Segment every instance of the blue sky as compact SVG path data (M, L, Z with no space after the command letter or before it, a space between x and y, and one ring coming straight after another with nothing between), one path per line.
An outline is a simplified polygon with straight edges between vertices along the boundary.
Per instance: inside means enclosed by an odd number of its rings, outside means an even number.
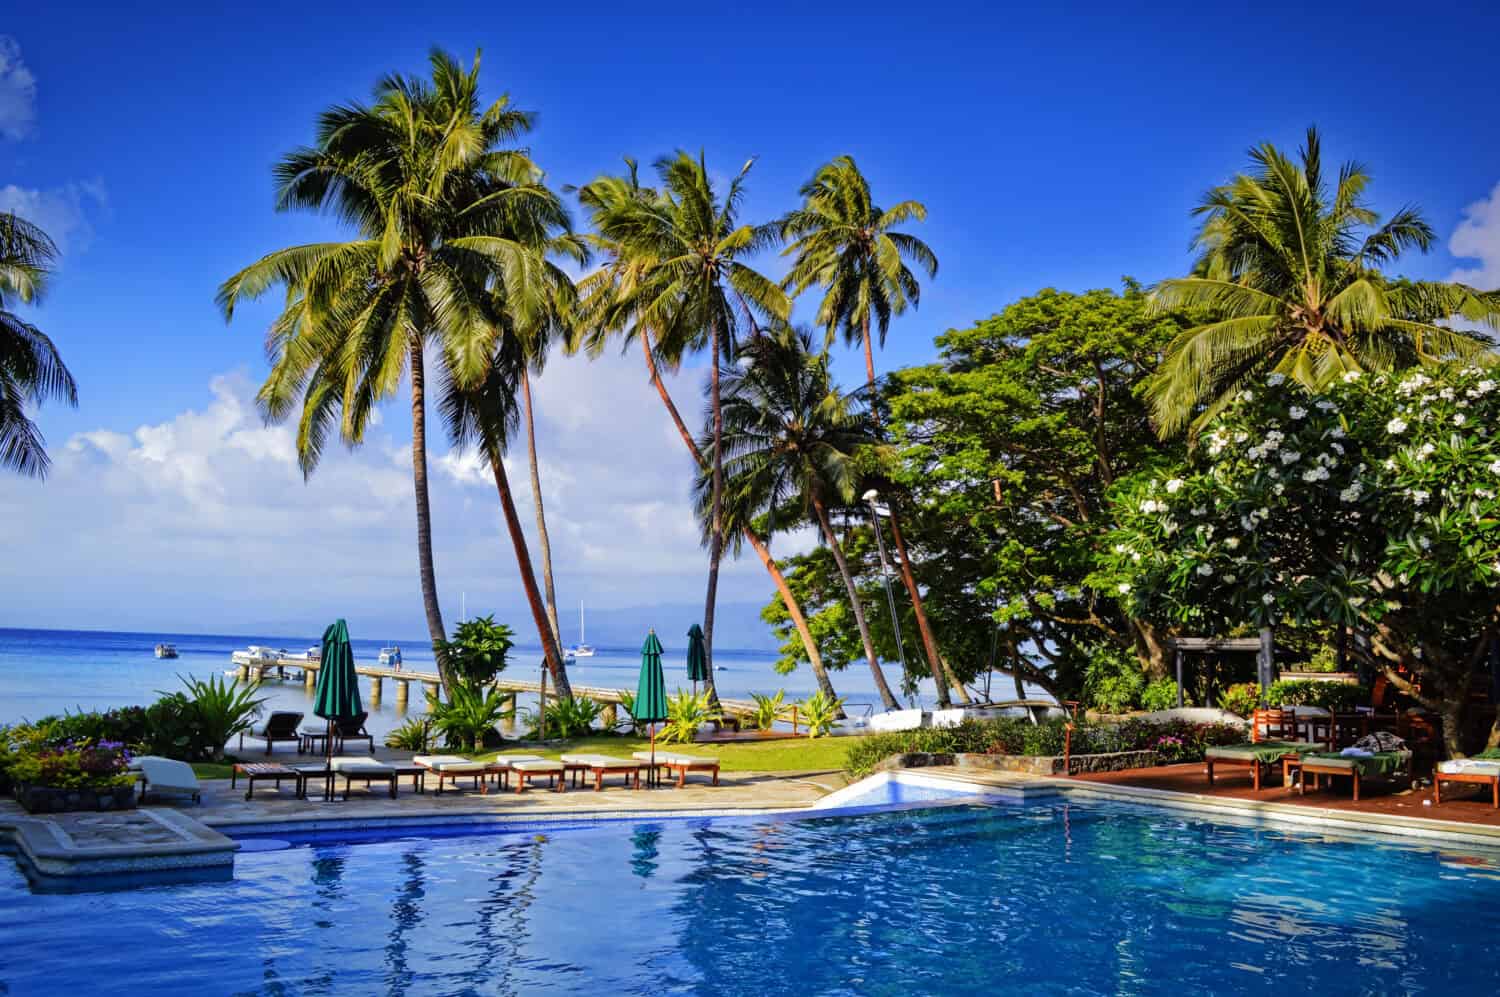
M702 148L722 174L757 155L746 212L754 220L781 213L816 165L839 153L854 154L883 200L922 199L931 215L920 229L943 263L918 312L897 321L880 367L921 362L933 356L932 337L1043 286L1080 289L1177 274L1185 265L1194 199L1244 164L1246 147L1266 139L1294 147L1309 122L1324 130L1326 155L1368 164L1377 208L1419 203L1443 240L1437 251L1402 267L1411 276L1445 277L1461 269L1500 285L1500 137L1493 130L1495 5L1362 6L1356 19L1337 6L1184 7L1128 14L1115 4L1008 12L985 5L787 5L515 6L361 4L357 15L325 5L258 4L230 14L155 4L149 11L33 5L0 27L0 207L35 212L66 250L52 297L35 317L58 341L81 386L81 407L40 413L60 467L48 484L0 480L10 541L48 565L23 579L10 558L0 625L51 621L71 610L96 610L109 625L167 627L190 611L208 628L321 618L337 599L284 577L247 580L246 563L296 564L337 532L348 574L334 588L419 634L409 506L400 460L407 435L398 401L366 453L335 456L306 488L287 475L279 433L261 429L247 398L265 369L259 343L269 308L250 309L227 328L213 306L214 289L226 275L270 249L335 233L329 221L273 212L270 164L309 137L316 112L335 101L364 97L383 71L422 72L429 45L483 55L485 86L542 115L531 149L556 184L584 182L630 155L646 161L677 147ZM632 359L558 363L543 381L542 450L554 466L564 594L611 606L692 602L700 583L684 501L685 466ZM439 510L439 582L505 614L519 602L484 480L451 455ZM672 537L649 548L662 564L646 585L626 573L634 542L660 523ZM760 602L770 593L757 565L728 575L728 602ZM622 481L626 461L660 467L651 482ZM846 378L860 376L853 353L839 361ZM693 370L677 388L692 408ZM79 576L104 561L114 578Z

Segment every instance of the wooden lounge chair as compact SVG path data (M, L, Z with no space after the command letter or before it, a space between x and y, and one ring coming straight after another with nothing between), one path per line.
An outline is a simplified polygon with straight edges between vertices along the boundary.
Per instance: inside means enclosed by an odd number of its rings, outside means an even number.
M575 771L580 775L585 772L593 776L596 791L602 791L604 778L608 774L624 774L626 787L640 788L640 775L644 765L640 761L596 754L563 754L560 759L564 764L575 767Z
M363 712L351 718L331 720L331 734L335 739L334 750L341 755L348 741L367 741L369 745L369 754L374 755L373 737L364 726L369 714Z
M655 767L676 775L676 788L684 788L687 774L692 771L699 771L711 773L713 786L719 785L720 762L718 758L679 754L670 752L656 752L655 757ZM651 764L651 752L634 752L632 758Z
M1322 777L1328 777L1330 788L1334 777L1350 777L1352 781L1352 800L1359 801L1361 786L1363 778L1393 778L1404 773L1409 780L1412 753L1408 751L1379 752L1366 756L1352 756L1314 751L1283 759L1284 776L1288 782L1293 771L1300 770L1299 795L1304 795L1310 777L1315 791L1321 787Z
M530 754L508 754L498 756L488 763L486 770L488 775L494 776L497 788L504 789L509 789L509 776L512 770L510 765L514 762L544 760L542 756Z
M460 778L473 778L475 787L483 793L487 792L487 777L490 767L487 763L454 755L415 755L412 759L413 763L425 768L438 779L434 795L442 794L444 782L456 782Z
M516 794L524 791L528 782L544 776L548 778L549 788L562 793L566 787L567 766L562 761L539 760L512 762L509 767L516 778Z
M266 741L266 755L271 755L275 742L290 742L297 743L301 753L302 736L297 730L304 716L302 713L278 711L271 713L264 723L255 725L250 731L240 733L239 746L243 750L245 737Z
M1493 809L1500 810L1500 759L1485 759L1474 758L1449 760L1439 763L1434 771L1433 804L1440 804L1443 783L1476 784L1489 786Z
M1273 765L1289 756L1295 756L1301 752L1321 750L1321 745L1297 741L1261 741L1256 743L1233 745L1211 746L1205 750L1205 766L1209 785L1214 785L1216 767L1248 768L1251 772L1253 788L1258 792L1261 788L1261 772L1263 767Z
M364 782L367 787L376 782L386 783L389 788L389 796L394 799L397 795L397 771L395 766L369 758L357 756L340 756L330 759L330 767L335 778L340 777L344 779L343 799L348 800L351 782Z
M201 786L191 766L185 762L158 756L138 756L132 760L130 767L139 772L140 798L144 803L148 793L185 795L190 796L195 803L201 803Z

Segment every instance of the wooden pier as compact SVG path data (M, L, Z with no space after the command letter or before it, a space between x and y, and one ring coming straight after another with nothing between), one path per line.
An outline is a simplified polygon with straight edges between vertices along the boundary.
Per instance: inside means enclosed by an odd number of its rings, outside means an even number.
M409 704L410 684L421 683L425 692L439 693L441 678L435 673L356 664L356 674L370 679L369 703L373 708L381 705L384 681L389 680L396 684L396 710L405 712ZM320 661L300 658L269 659L252 661L237 655L232 657L237 681L259 683L271 678L295 680L298 676L288 673L298 672L309 694L314 688ZM633 691L573 684L573 695L591 699L606 706L606 723L611 726L616 710ZM512 707L519 693L541 694L541 681L499 677L493 683L493 687L508 695ZM723 714L742 717L755 715L755 704L747 701L720 698ZM553 694L549 685L549 696Z

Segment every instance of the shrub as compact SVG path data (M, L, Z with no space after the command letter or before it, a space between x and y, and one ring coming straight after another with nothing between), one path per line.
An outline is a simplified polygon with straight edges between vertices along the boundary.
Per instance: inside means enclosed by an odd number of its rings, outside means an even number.
M496 624L491 614L460 622L455 628L452 639L433 643L435 652L446 656L453 669L464 679L473 684L481 686L493 682L497 674L506 668L509 650L514 646L512 629L503 624Z
M1113 646L1100 644L1088 649L1088 663L1085 670L1082 697L1086 703L1106 713L1123 713L1137 705L1145 683L1138 660L1131 654Z
M629 716L628 720L619 725L627 728L630 733L637 733L639 726L634 717L635 693L623 690L620 694L620 708Z
M54 746L28 745L17 752L7 765L12 782L68 789L103 789L134 784L135 775L125 769L130 756L123 743L112 741L66 741Z
M1231 685L1221 693L1219 704L1222 709L1248 719L1260 703L1260 688L1257 683L1248 682Z
M1162 678L1150 683L1142 692L1140 698L1140 704L1145 711L1157 711L1175 708L1177 701L1177 688L1175 680L1170 678ZM1184 705L1190 705L1185 695L1184 700Z
M1369 703L1370 690L1363 686L1341 682L1302 679L1298 680L1279 680L1271 685L1267 693L1268 702L1275 705L1296 706L1315 706L1339 712L1351 711L1354 706Z
M584 736L590 732L604 710L601 704L586 697L576 696L571 699L549 701L545 708L545 731L548 737L566 739ZM539 739L542 733L541 716L535 712L528 710L526 738L533 740Z
M385 745L390 748L415 752L424 752L431 746L433 732L430 719L413 717L408 719L385 737Z
M661 733L661 739L668 743L687 743L694 740L700 727L709 721L719 719L720 714L712 710L706 693L696 694L679 689L667 702L667 722Z
M803 701L800 705L809 738L816 738L827 734L841 714L845 699L829 697L820 689Z
M126 745L142 745L147 739L146 709L137 705L99 712L82 711L44 718L36 723L50 729L54 737L61 739L120 742Z
M239 686L216 675L208 680L182 678L188 692L162 693L160 699L145 710L145 730L144 745L149 753L186 761L216 761L222 759L225 744L235 735L249 729L265 700L253 698L255 686Z
M775 722L780 718L784 708L785 690L778 690L774 696L769 696L757 693L751 693L756 706L752 721L757 730L766 731L773 729Z
M507 703L508 694L491 687L485 691L471 683L460 681L451 686L449 699L445 702L429 690L427 698L433 728L444 735L446 746L473 753L485 736L493 732L500 719L510 713Z

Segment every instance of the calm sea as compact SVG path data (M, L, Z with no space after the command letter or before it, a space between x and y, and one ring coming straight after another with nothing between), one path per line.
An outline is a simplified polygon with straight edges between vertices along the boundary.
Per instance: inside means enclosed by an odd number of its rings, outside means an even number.
M0 628L0 724L71 710L150 704L160 692L181 689L180 675L203 677L229 672L231 653L253 644L287 649L295 655L318 643L318 636L221 635L8 629ZM772 693L785 688L788 701L804 698L816 688L806 667L788 676L777 675L772 653L717 649L714 658L720 695L748 699L750 692ZM597 655L568 665L568 672L574 683L612 688L635 688L640 659L638 647L597 647ZM261 687L269 708L308 711L311 702L300 681L269 681ZM834 674L835 687L851 704L877 702L868 670L862 668ZM368 726L377 737L401 722L404 716L395 710L395 689L387 683L380 708L373 710ZM542 654L537 647L513 649L507 677L534 679L539 675ZM429 643L419 639L399 642L408 670L435 671ZM668 647L664 662L669 690L686 686L685 647ZM357 663L374 665L384 641L353 639ZM152 652L157 642L175 643L181 657L174 660L157 660ZM420 687L412 690L409 711L423 710ZM897 670L890 667L887 678L894 685L900 680ZM362 682L362 691L368 700L369 682Z

